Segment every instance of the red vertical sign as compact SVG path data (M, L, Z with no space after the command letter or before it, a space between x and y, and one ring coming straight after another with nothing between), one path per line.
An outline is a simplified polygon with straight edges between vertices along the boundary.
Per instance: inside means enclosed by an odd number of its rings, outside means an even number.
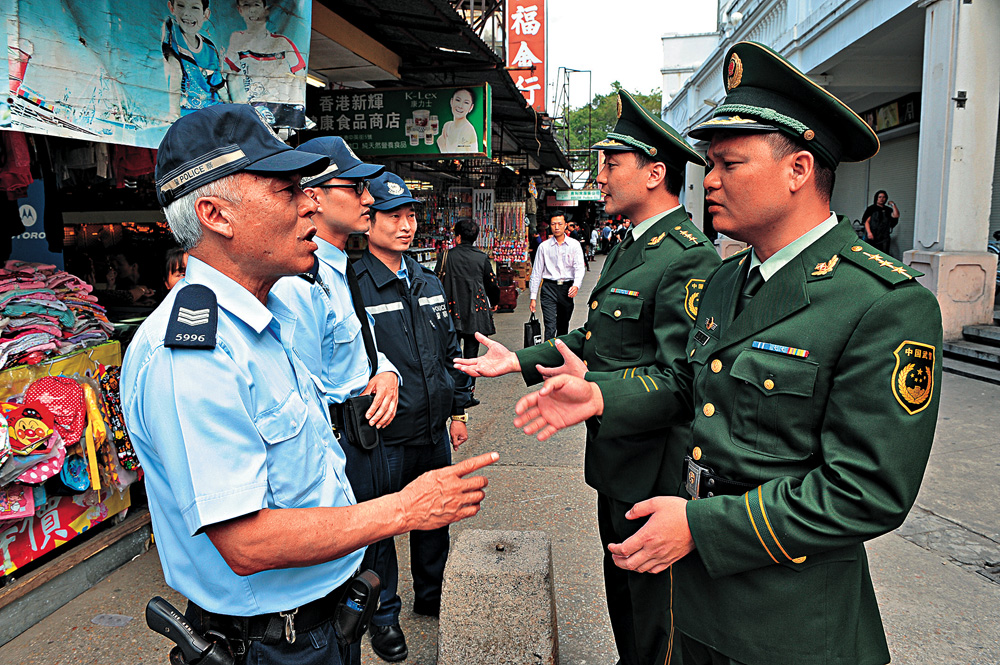
M530 106L541 113L545 111L546 83L546 71L545 0L508 0L507 5L506 30L507 40L507 66L510 74L517 87L522 93Z

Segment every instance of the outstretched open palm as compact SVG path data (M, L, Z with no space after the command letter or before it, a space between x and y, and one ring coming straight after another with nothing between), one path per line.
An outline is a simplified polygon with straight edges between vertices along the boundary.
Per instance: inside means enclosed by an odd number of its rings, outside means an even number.
M492 377L501 376L513 372L520 371L520 364L516 355L500 343L492 340L477 331L476 340L487 347L487 353L477 358L455 358L453 362L455 368L473 377Z
M548 379L541 390L529 394L519 400L514 409L518 415L514 422L515 426L523 428L524 433L529 435L536 434L539 441L544 441L560 430L585 421L603 411L603 396L596 384L568 374L563 374Z

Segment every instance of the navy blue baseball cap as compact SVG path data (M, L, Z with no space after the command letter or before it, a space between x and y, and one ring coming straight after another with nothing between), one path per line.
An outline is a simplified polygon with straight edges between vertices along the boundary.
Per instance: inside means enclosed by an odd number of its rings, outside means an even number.
M297 151L281 141L274 131L251 106L244 104L218 104L196 111L175 121L167 131L159 146L155 172L158 202L164 207L181 197L211 182L241 171L263 174L285 174L296 173L311 175L323 170L330 163L326 156Z
M322 155L329 158L329 165L318 174L302 180L301 187L314 187L335 178L352 179L360 179L373 177L383 173L384 166L362 162L347 143L340 136L328 136L312 139L299 146L296 150L300 152Z
M375 200L369 207L379 211L389 211L404 205L420 202L412 196L403 179L394 173L385 172L369 182L369 191Z

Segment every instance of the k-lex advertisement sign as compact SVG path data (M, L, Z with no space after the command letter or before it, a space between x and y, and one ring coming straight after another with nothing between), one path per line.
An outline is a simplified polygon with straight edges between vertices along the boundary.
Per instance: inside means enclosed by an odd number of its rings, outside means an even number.
M312 0L0 0L4 10L10 92L0 97L0 128L152 148L156 148L169 125L181 116L220 102L252 103L264 119L277 127L303 127L305 122L305 85L311 30Z
M491 126L491 97L489 85L484 83L476 86L411 89L354 89L331 91L307 91L309 113L316 121L315 131L320 135L340 135L360 155L370 157L437 157L441 156L472 157L490 156Z

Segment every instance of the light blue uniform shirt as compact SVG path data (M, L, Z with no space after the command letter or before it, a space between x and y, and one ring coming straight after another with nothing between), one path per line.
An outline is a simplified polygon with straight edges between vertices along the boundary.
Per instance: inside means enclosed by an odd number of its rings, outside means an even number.
M272 290L297 316L299 321L294 334L294 348L308 368L320 378L324 395L329 403L343 403L347 398L359 395L370 380L370 370L359 319L356 315L346 276L347 254L342 250L321 238L314 238L319 247L315 255L319 258L318 271L319 280L315 285L298 276L281 278ZM378 372L392 371L399 379L399 372L380 351L377 355ZM375 319L368 313L368 320L374 337Z
M345 456L331 430L328 412L316 381L292 349L297 318L276 296L270 294L266 307L241 285L192 256L185 277L141 326L125 355L121 380L121 397L127 429L144 469L156 544L168 585L210 612L244 616L289 610L326 595L347 580L359 566L364 550L315 566L265 571L241 578L231 570L204 531L205 527L267 508L338 507L356 503L345 473ZM176 295L186 284L204 284L216 294L218 302L217 344L214 349L167 348L162 344ZM285 543L274 542L279 552Z

